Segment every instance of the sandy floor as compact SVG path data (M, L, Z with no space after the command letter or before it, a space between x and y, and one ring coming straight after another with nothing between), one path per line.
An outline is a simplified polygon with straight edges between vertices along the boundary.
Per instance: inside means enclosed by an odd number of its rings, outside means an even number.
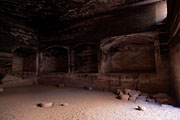
M88 91L83 89L71 88L59 88L51 86L31 86L27 87L13 88L8 88L2 93L0 93L0 120L180 120L180 109L175 107L167 106L163 106L163 107L159 105L141 102L135 103L128 101L123 101L116 99L114 94L109 92L95 91ZM46 108L34 107L37 103L42 102L52 102L55 104L50 108ZM139 111L134 109L139 105L146 107L146 111ZM61 103L68 103L68 106L60 106Z

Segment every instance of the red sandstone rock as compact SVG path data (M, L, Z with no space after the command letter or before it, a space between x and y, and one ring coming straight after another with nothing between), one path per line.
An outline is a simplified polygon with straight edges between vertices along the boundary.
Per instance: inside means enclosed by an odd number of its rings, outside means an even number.
M62 103L61 106L68 106L70 104L66 103Z
M136 101L136 97L129 97L129 100L132 101Z
M116 89L116 93L115 91L116 95L122 95L125 94L121 91L123 90L118 89Z
M143 106L138 106L136 109L136 110L145 111L147 109Z
M123 95L124 94L121 90L119 93L119 95Z
M133 90L129 92L130 97L136 97L137 98L141 93L142 92L138 91Z
M124 90L125 94L129 94L129 92L133 91L130 89L126 89Z
M147 99L147 102L151 103L155 103L155 100L153 99Z
M123 94L125 95L120 95L120 99L123 100L128 100L129 99L129 95L127 95Z
M138 95L137 100L146 101L147 99L147 97L145 96L139 96Z
M120 89L116 89L115 94L119 95L119 94L121 90Z
M40 103L36 105L39 107L52 107L53 103L49 102L51 103Z

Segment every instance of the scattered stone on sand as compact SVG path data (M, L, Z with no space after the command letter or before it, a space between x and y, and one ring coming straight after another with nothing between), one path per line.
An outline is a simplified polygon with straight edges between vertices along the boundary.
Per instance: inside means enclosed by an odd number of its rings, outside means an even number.
M41 103L37 104L37 107L46 107L44 108L48 107L52 107L53 103L49 102L50 103Z
M125 94L129 94L132 90L130 89L126 89L124 90Z
M139 96L138 95L137 100L146 101L147 100L147 96Z
M125 94L121 91L120 90L119 95L123 95Z
M166 104L170 105L177 106L177 104L175 100L171 97L169 96L165 93L160 93L152 95L154 96L150 96L150 94L146 93L142 93L139 91L128 89L124 89L124 94L121 89L116 89L115 93L119 96L116 97L122 100L128 100L133 101L137 103L147 102L150 103Z
M132 101L136 101L136 97L129 97L129 100Z
M147 109L143 106L138 106L136 109L136 110L145 111Z
M0 92L3 92L3 88L0 88Z
M64 84L58 84L58 87L63 88L64 88Z
M115 94L121 96L119 95L123 95L124 94L121 89L116 89Z
M123 94L124 95L120 95L120 99L123 100L129 100L129 95Z
M115 94L118 95L121 93L119 92L123 92L119 89L116 89Z
M59 105L61 106L68 106L70 104L66 103L62 103L62 104Z
M130 97L136 97L136 98L142 93L139 91L133 90L129 92Z
M148 98L147 101L149 103L155 103L155 100L153 99Z

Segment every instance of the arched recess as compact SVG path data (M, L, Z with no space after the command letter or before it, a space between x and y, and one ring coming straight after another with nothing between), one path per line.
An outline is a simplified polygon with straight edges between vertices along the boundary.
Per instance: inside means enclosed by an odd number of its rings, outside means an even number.
M156 72L155 50L154 42L156 34L154 33L137 33L139 34L134 34L118 36L107 38L101 41L102 60L101 63L101 71L104 73L137 73L148 72L146 73L152 72Z
M42 59L40 69L42 73L51 72L63 72L67 73L68 71L68 49L67 49L63 47L57 46L52 46L54 47L50 47L44 50L42 54Z
M98 71L98 48L97 46L93 44L88 43L86 44L82 44L78 45L73 48L74 53L73 57L74 63L74 72L77 73L97 73Z
M34 50L30 48L22 47L20 47L16 49L13 53L13 58L12 71L15 72L36 72L36 54L35 50Z

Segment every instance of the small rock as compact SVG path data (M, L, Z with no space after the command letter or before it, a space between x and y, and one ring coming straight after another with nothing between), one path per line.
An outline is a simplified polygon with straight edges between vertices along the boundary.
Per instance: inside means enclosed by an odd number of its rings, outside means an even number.
M124 90L125 94L129 94L129 92L133 91L130 89L126 89Z
M62 103L61 106L68 106L68 103Z
M139 91L133 90L129 92L130 97L136 97L136 98L142 93Z
M115 94L118 95L119 95L120 92L123 92L119 89L116 89Z
M52 107L53 103L49 102L51 103L40 103L36 105L39 107Z
M124 94L121 90L119 93L119 97L121 95L125 95Z
M3 88L0 88L0 92L3 92Z
M123 100L128 100L129 99L129 95L128 95L122 94L124 95L120 95L120 99Z
M143 106L138 106L136 109L136 110L145 111L147 109Z
M136 101L136 97L129 97L129 100L132 101Z
M145 96L138 96L137 99L142 101L146 101L147 99L147 97Z
M147 102L150 103L155 103L155 100L153 99L147 99Z

